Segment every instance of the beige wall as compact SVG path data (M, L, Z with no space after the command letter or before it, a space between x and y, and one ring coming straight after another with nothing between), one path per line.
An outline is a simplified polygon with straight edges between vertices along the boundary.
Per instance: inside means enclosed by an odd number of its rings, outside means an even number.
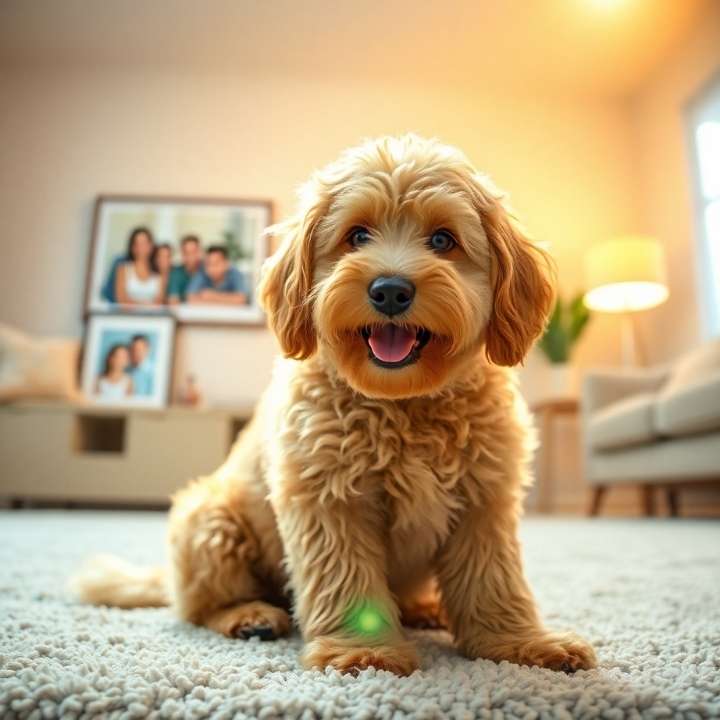
M697 93L720 69L720 3L710 4L704 19L680 47L662 64L628 105L638 174L640 222L642 230L659 238L665 247L668 259L670 298L666 304L647 313L643 327L650 360L660 362L672 359L702 341L701 315L697 261L689 140L686 125L686 107Z
M293 209L294 188L313 168L333 158L340 149L367 136L412 130L457 144L510 194L521 218L537 237L552 244L565 293L582 289L582 257L587 246L616 234L636 231L654 234L665 244L669 257L671 298L667 304L637 319L651 361L665 361L700 341L692 203L683 121L685 103L720 65L720 4L715 3L692 35L675 50L634 97L621 99L549 94L540 82L535 90L483 87L482 93L418 78L417 85L383 86L355 74L344 82L283 76L222 75L199 65L191 76L160 67L59 67L44 65L0 69L0 223L0 322L9 322L35 333L81 336L81 308L94 196L101 192L272 197L280 217ZM209 401L225 406L254 399L267 382L276 346L266 329L182 328L178 336L176 378L195 372ZM618 361L619 327L614 317L597 315L574 356L578 365L613 364ZM580 489L576 427L562 427L562 446L570 449L557 463L568 487L557 507L582 512L586 499ZM534 352L520 376L529 399L542 394L546 378L542 356ZM616 512L637 512L636 490L616 490L609 501Z
M587 244L634 226L636 218L633 169L626 113L620 104L569 97L556 98L489 90L482 95L438 87L382 87L357 81L340 86L267 77L249 80L241 76L181 75L158 69L141 73L110 69L38 67L5 71L0 77L3 102L0 129L4 149L0 173L0 215L3 227L0 273L0 319L38 333L80 335L80 312L88 250L93 199L98 192L118 192L271 197L280 216L292 210L295 186L316 166L332 159L340 149L367 136L411 130L440 137L463 148L475 163L509 191L519 213L535 236L552 244L566 290L581 288L580 260ZM182 329L178 342L178 375L196 371L209 400L224 405L256 396L267 380L275 347L265 330ZM614 346L604 338L613 326L598 318L580 350L580 359L614 361ZM541 381L530 372L528 384L530 395Z

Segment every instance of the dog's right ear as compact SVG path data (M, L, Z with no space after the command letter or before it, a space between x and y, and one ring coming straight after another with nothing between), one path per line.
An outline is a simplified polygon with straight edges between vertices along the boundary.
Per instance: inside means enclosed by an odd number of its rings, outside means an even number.
M285 356L296 359L303 359L312 355L318 346L312 315L312 303L311 296L313 272L313 234L317 225L324 215L324 206L317 201L308 209L291 218L268 229L267 235L280 238L280 246L264 263L258 290L260 303L268 316L270 326L278 339Z

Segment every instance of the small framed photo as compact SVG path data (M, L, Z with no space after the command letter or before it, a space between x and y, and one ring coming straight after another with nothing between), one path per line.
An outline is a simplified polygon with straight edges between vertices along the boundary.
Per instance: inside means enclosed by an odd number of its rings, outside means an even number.
M114 312L145 314L156 312L160 308L176 317L179 323L204 324L260 324L265 321L255 293L260 268L268 253L264 230L272 223L272 203L267 200L153 197L149 196L101 196L96 200L85 300L85 313Z
M140 316L126 315L91 315L86 332L83 355L81 385L85 398L92 403L111 406L147 408L163 408L167 406L170 394L175 324L175 319L172 315Z

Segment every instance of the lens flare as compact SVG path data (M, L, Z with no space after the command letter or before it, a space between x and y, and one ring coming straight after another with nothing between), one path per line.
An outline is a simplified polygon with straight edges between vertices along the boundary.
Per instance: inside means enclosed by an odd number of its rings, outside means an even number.
M384 608L378 603L369 599L365 599L349 607L345 615L344 627L350 634L368 637L376 637L384 633L390 626L388 615Z

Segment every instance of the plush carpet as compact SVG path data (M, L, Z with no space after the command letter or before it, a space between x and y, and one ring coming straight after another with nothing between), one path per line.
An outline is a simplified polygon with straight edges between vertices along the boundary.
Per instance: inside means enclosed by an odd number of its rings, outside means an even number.
M20 511L0 514L0 718L158 717L163 718L477 718L703 718L720 716L720 522L525 519L522 532L528 572L548 625L577 629L595 644L600 660L599 669L570 676L549 671L459 658L444 632L414 632L422 654L422 669L406 679L368 669L357 677L299 669L297 637L273 642L229 640L205 630L178 623L168 609L121 610L80 606L65 591L66 577L89 552L114 552L134 561L155 562L163 558L164 517L160 514Z

